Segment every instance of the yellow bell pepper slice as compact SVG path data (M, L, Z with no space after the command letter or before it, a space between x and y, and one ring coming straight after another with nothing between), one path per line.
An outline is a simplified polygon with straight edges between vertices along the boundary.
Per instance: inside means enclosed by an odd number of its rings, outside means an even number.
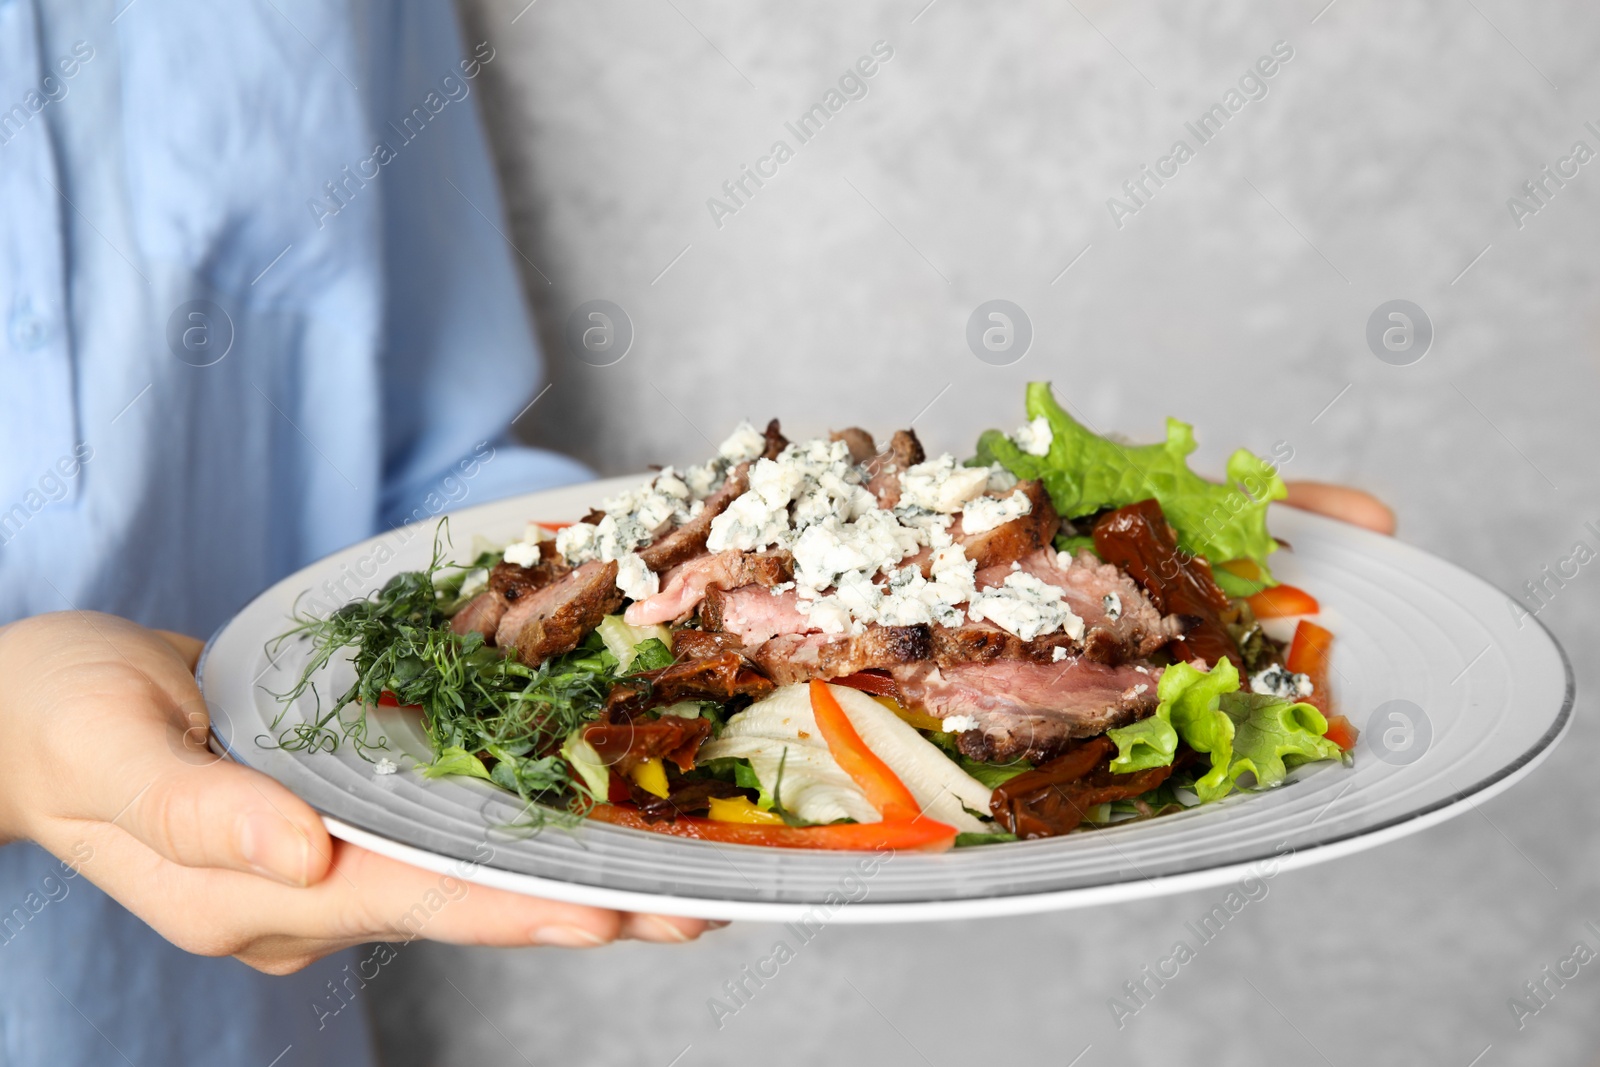
M712 798L709 802L708 818L715 821L756 825L784 825L784 820L776 813L764 810L744 796L734 798Z
M937 732L942 731L942 719L906 708L892 697L884 696L875 696L872 698L909 724L919 729Z
M665 769L660 759L652 757L644 760L637 764L630 773L630 777L640 788L653 795L664 798L669 795L669 785Z

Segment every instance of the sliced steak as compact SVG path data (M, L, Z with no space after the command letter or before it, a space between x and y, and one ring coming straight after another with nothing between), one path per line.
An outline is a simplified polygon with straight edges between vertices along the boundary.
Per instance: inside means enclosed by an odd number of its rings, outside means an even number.
M551 656L572 650L605 616L618 608L624 598L615 585L618 568L615 562L594 561L580 566L557 581L521 598L506 611L497 628L496 645L516 648L519 660L531 666L540 663Z
M1236 642L1221 621L1221 614L1231 608L1230 602L1214 581L1209 564L1203 559L1179 550L1175 533L1166 521L1158 502L1153 498L1106 513L1094 526L1095 548L1102 558L1124 569L1145 590L1154 606L1164 615L1190 616L1191 626L1172 646L1172 651L1183 658L1214 665L1226 656L1237 667L1244 666Z
M1080 652L1080 644L1065 633L1047 634L1026 642L986 620L979 620L956 627L932 627L931 655L936 665L946 668L973 663L985 663L1003 659L1055 663L1055 648L1063 648L1069 655Z
M850 427L843 430L832 432L829 441L844 441L848 448L852 463L859 465L865 463L876 455L877 451L875 443L870 433L860 427Z
M748 490L749 461L735 466L727 475L722 485L705 500L701 509L692 519L660 535L653 543L639 551L640 557L650 569L659 573L698 557L704 553L712 522L735 499Z
M1114 667L1073 656L1059 664L1041 664L1020 659L942 668L931 661L898 667L891 671L907 704L935 717L972 716L979 726L958 735L958 748L971 758L997 763L1023 758L1038 762L1054 757L1074 738L1089 737L1150 715L1157 705L1156 687L1161 671L1151 668L1145 672L1128 665Z
M1174 620L1168 625L1136 583L1114 565L1103 563L1085 550L1063 568L1060 554L1047 546L1018 560L1021 570L1062 589L1067 606L1085 622L1083 648L1088 658L1111 664L1150 655L1183 630ZM1007 565L979 570L975 576L979 590L1001 585L1013 570Z
M493 644L501 621L510 606L526 595L552 583L570 570L555 550L553 541L540 544L540 561L530 568L503 561L490 570L488 581L488 589L459 610L451 621L451 627L458 635L478 631L488 643Z
M901 492L900 477L905 469L925 461L926 455L913 430L908 429L895 432L886 451L868 460L865 465L869 477L866 487L877 498L880 508L892 508L898 503Z
M708 589L700 607L700 620L703 628L737 634L747 647L754 648L780 634L804 634L818 629L799 608L797 595L791 590L780 592L756 584L729 589L713 586Z
M500 594L508 603L514 603L523 596L552 583L572 569L556 551L553 541L546 541L539 544L540 559L533 567L526 567L503 561L490 570L488 581L489 589Z
M752 584L770 587L789 581L793 575L793 559L785 549L752 554L731 549L720 553L702 555L679 565L667 573L661 589L655 596L628 606L624 618L631 625L648 625L668 622L683 617L700 604L708 589L714 586L728 589Z
M961 519L958 515L949 532L953 540L962 545L967 559L976 561L978 570L999 566L1007 566L1041 549L1050 547L1059 526L1059 517L1042 483L1036 480L1021 482L1012 489L996 495L1008 496L1017 491L1023 492L1031 503L1031 510L1029 514L977 534L967 535L962 528Z
M816 678L831 679L870 669L886 669L922 661L930 654L931 638L927 625L907 626L870 626L860 635L784 634L772 638L750 653L751 660L779 685L794 684Z
M477 631L487 642L492 644L498 625L508 606L503 598L494 592L486 590L460 608L451 619L450 625L453 632L463 635Z
M673 633L672 647L673 655L680 660L694 660L708 658L724 652L743 653L745 644L737 634L693 629L681 629Z

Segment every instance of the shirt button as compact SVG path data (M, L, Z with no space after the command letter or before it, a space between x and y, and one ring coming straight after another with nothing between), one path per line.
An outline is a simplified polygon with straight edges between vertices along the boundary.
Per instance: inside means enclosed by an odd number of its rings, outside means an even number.
M28 309L20 309L11 316L9 327L9 336L12 347L20 351L32 351L43 345L49 339L50 331L47 321ZM0 5L4 4L7 0L0 0Z

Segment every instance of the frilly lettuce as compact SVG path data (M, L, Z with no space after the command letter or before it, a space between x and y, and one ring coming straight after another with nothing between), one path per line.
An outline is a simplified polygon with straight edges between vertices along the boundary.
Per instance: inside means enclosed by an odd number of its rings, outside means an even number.
M1281 784L1292 766L1307 761L1342 758L1340 747L1322 736L1328 724L1316 707L1268 695L1238 693L1240 678L1231 661L1223 659L1208 673L1185 661L1166 667L1158 686L1158 708L1150 718L1106 732L1119 749L1109 768L1114 772L1126 773L1170 764L1180 740L1194 750L1211 755L1211 769L1195 782L1195 791L1203 803L1228 795L1246 772L1253 775L1258 789Z
M1092 432L1074 419L1054 398L1049 383L1035 382L1026 387L1026 411L1029 421L1044 416L1053 434L1047 455L1031 456L999 430L986 431L980 438L974 463L999 463L1020 479L1041 479L1061 515L1073 518L1155 497L1178 534L1180 548L1215 562L1247 558L1257 563L1270 583L1265 558L1278 547L1266 528L1267 503L1285 497L1287 490L1273 466L1242 448L1227 460L1227 484L1210 482L1188 469L1186 457L1197 448L1191 425L1168 418L1166 442L1152 445L1122 445Z

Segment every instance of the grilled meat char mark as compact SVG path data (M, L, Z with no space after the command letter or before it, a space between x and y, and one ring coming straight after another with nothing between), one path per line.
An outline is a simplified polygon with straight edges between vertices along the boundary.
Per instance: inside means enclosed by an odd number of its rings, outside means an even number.
M833 679L872 669L886 669L926 660L930 653L931 639L929 627L922 625L905 626L869 626L859 635L784 634L771 638L749 653L750 659L780 686L818 679Z
M1036 763L1056 756L1072 739L1093 736L1148 716L1156 709L1159 670L1125 665L1113 667L1077 656L1051 665L1022 660L1000 660L942 668L930 660L890 668L905 703L939 719L969 715L979 725L958 735L958 748L969 757L988 762L1005 762L1024 757Z
M987 620L978 620L953 627L933 626L931 636L931 658L941 668L1003 660L1014 660L1047 663L1055 662L1055 648L1062 648L1069 654L1076 654L1082 650L1078 641L1064 633L1049 634L1025 641ZM1090 656L1103 662L1120 662L1097 656Z
M484 636L487 643L493 644L500 622L511 605L524 596L552 583L571 570L555 550L553 541L539 544L540 560L531 568L503 561L490 570L488 588L456 612L451 621L451 627L458 635L476 631Z
M618 608L624 597L615 585L618 568L616 562L592 561L577 568L553 583L521 597L508 608L498 624L495 643L504 648L515 648L519 659L528 666L536 665L553 655L571 651L605 616Z
M1243 663L1236 643L1221 621L1221 614L1231 608L1228 598L1215 583L1207 561L1179 550L1174 532L1167 522L1158 502L1152 498L1108 512L1095 523L1093 534L1096 550L1105 560L1123 568L1144 590L1162 615L1192 616L1192 625L1180 641L1173 641L1172 650L1181 657L1214 665L1225 657L1242 669Z

